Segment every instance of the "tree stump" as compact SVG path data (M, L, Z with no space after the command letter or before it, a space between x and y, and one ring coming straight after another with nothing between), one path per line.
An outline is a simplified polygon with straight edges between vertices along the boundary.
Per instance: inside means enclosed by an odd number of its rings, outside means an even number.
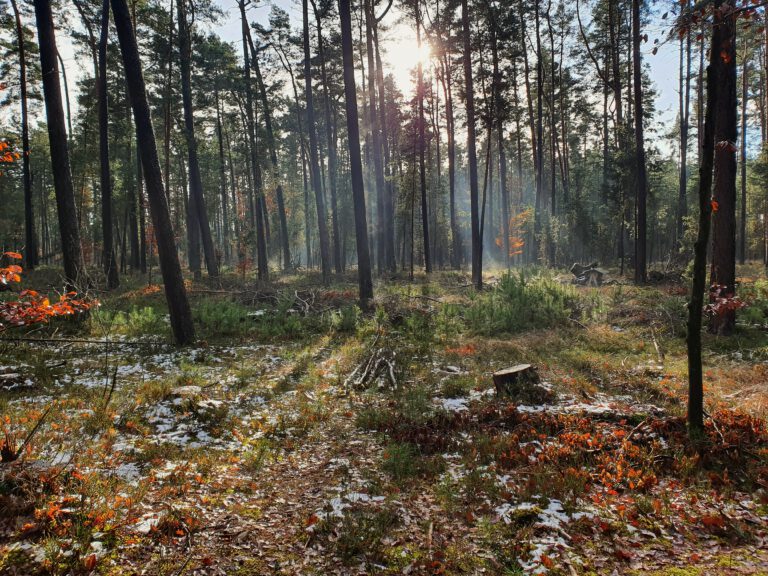
M540 379L535 367L529 364L521 364L498 371L493 374L493 381L498 397L508 397L518 401L538 403L544 403L552 399L553 395L551 391L539 384Z

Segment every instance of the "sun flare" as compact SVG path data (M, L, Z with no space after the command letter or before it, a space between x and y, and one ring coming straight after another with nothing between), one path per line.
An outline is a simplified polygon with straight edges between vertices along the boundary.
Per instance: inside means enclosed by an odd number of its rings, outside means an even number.
M432 48L424 39L420 47L415 36L407 33L389 42L385 56L385 68L391 72L399 88L404 91L409 90L413 82L413 75L420 62L426 71L430 66L433 56Z

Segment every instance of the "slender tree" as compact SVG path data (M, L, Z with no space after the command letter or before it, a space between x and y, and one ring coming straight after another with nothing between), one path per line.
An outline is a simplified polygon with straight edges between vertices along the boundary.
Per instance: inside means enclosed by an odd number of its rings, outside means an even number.
M365 198L363 186L363 177L358 120L357 97L354 66L350 8L350 0L339 0L339 9L341 28L345 94L345 104L347 123L351 178L355 220L355 226L358 267L359 294L362 307L367 307L368 303L373 297L373 290L371 272L371 264L369 250Z
M318 224L321 262L323 281L326 285L330 280L330 261L329 238L327 226L327 217L318 157L317 138L313 97L308 8L308 0L302 0L305 91L307 122L309 137L309 149L310 179L315 195Z
M191 82L191 47L190 24L187 19L187 13L186 0L177 0L178 34L182 88L182 97L185 133L188 157L189 183L189 201L191 208L190 212L194 214L196 222L189 222L190 226L199 226L201 240L207 269L209 276L215 278L219 276L218 259L214 248L206 204L204 196L198 156L197 141L195 134Z
M684 219L687 214L687 194L688 156L690 109L691 69L691 29L686 29L680 43L681 54L680 60L680 163L676 237L676 248L680 247L684 230ZM690 0L686 0L686 9L690 8Z
M172 328L176 342L180 344L188 344L194 341L195 335L190 308L179 262L170 215L169 205L165 194L156 143L141 65L137 43L126 0L111 0L115 24L117 30L133 112L137 135L140 143L140 151L151 214Z
M67 132L62 101L54 26L50 0L34 0L41 64L51 160L66 283L72 287L83 287L87 279L81 245L79 225L70 166Z
M425 272L432 273L432 265L430 249L430 232L427 194L425 154L426 150L424 105L425 89L423 75L423 64L420 57L417 63L417 88L418 110L418 140L417 144L419 157L419 173L423 245ZM416 0L415 5L417 47L420 53L422 48L421 30L422 26L421 8L420 1Z
M330 82L327 71L326 55L322 24L322 16L315 0L311 0L317 28L318 50L320 65L323 95L323 106L325 119L324 128L328 160L328 190L330 191L333 256L335 269L338 274L343 272L344 264L340 234L337 186L337 152L333 126L334 120L332 110L329 86Z
M640 0L632 0L633 69L633 81L635 116L635 143L636 165L635 183L636 187L636 230L635 253L635 283L642 284L646 282L646 221L648 184L646 166L644 135L644 126L642 72L642 62L640 48L642 39L641 34L641 19Z
M241 14L241 25L244 62L245 98L245 123L247 127L247 144L249 155L251 178L250 188L251 192L250 201L252 205L250 211L256 231L257 241L257 262L259 279L266 280L268 276L268 268L266 242L266 236L261 202L260 197L262 192L260 164L258 158L256 132L256 119L253 100L251 77L251 61L248 43L249 30L245 10L245 0L239 0L238 4ZM257 196L254 200L254 188Z
M99 64L97 82L98 102L100 171L102 227L103 245L103 264L108 288L113 289L119 285L119 278L113 243L112 192L112 186L109 153L107 64L107 50L109 27L109 0L103 0L102 4L101 25L98 52L98 60Z
M461 10L463 41L463 58L465 81L465 90L467 125L467 151L469 167L472 248L472 278L474 286L478 290L482 289L483 280L482 275L482 240L480 230L478 192L478 175L476 146L474 90L472 71L470 16L467 0L461 0Z
M30 169L30 153L28 107L27 68L26 59L25 32L17 2L17 0L10 0L14 16L18 49L22 142L22 172L24 192L25 238L24 263L28 270L34 269L39 259L36 233L35 228L31 170Z
M746 262L747 216L747 151L748 113L747 113L749 94L749 69L747 36L745 35L743 50L744 54L741 72L742 87L741 100L740 158L739 162L740 166L740 186L741 190L740 207L740 218L739 222L740 226L739 237L739 260L742 265Z
M283 259L283 269L288 270L291 266L290 246L283 188L279 166L272 119L272 111L259 65L258 54L254 45L249 29L247 29L247 37L251 52L251 61L257 81L267 139L267 145L269 150L270 166L272 170L272 177L275 187L275 195L277 202L281 247Z
M719 9L724 0L715 0L714 9L715 21L712 27L709 63L706 72L706 109L703 125L704 132L701 138L701 154L699 172L699 215L698 232L694 247L694 263L691 296L688 312L687 348L689 389L688 394L688 425L692 439L699 439L703 432L704 423L702 358L701 341L701 334L706 275L707 258L712 210L712 187L715 146L715 125L716 111L719 106L719 61L721 56L718 50L721 46L724 35L720 25Z

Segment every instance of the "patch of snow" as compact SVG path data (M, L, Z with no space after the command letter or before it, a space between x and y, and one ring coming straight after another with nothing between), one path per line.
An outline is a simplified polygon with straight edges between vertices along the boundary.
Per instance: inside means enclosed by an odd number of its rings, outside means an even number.
M501 520L508 524L511 520L511 515L518 511L537 511L537 519L533 526L540 529L550 530L549 534L545 534L536 537L532 544L533 548L527 561L519 560L522 570L529 574L545 574L547 570L542 563L542 556L550 554L554 550L563 550L570 547L559 534L564 533L563 527L572 521L591 516L585 512L577 512L569 515L565 512L561 501L554 499L548 501L546 508L541 508L532 502L524 502L514 505L508 503L497 507L495 511Z
M158 514L154 513L150 513L141 517L138 522L134 525L133 530L138 533L143 534L147 534L155 527L159 524L160 520Z
M468 410L467 402L467 398L446 398L444 399L438 399L438 404L444 409L451 412L460 412Z
M141 477L141 472L138 466L134 463L123 463L114 469L114 474L130 484L136 485Z

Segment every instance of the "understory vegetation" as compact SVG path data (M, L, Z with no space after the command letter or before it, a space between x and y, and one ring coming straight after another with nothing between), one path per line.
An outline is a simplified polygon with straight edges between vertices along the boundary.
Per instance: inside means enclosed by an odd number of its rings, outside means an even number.
M232 574L656 574L660 575L765 574L768 527L768 430L766 426L768 362L768 290L743 267L740 292L747 303L733 338L704 335L707 413L705 448L693 449L686 432L685 288L674 281L641 288L618 283L597 288L574 287L551 271L530 269L486 278L487 289L476 294L460 274L439 273L380 285L371 311L358 309L352 276L325 290L310 289L312 278L287 277L269 286L227 277L217 286L196 282L189 286L199 343L183 349L170 345L163 293L155 286L125 285L87 313L28 330L10 329L2 334L0 380L3 461L0 470L0 574ZM492 372L520 363L534 364L540 377L536 391L499 399L492 383ZM29 274L29 284L41 285L45 269Z

